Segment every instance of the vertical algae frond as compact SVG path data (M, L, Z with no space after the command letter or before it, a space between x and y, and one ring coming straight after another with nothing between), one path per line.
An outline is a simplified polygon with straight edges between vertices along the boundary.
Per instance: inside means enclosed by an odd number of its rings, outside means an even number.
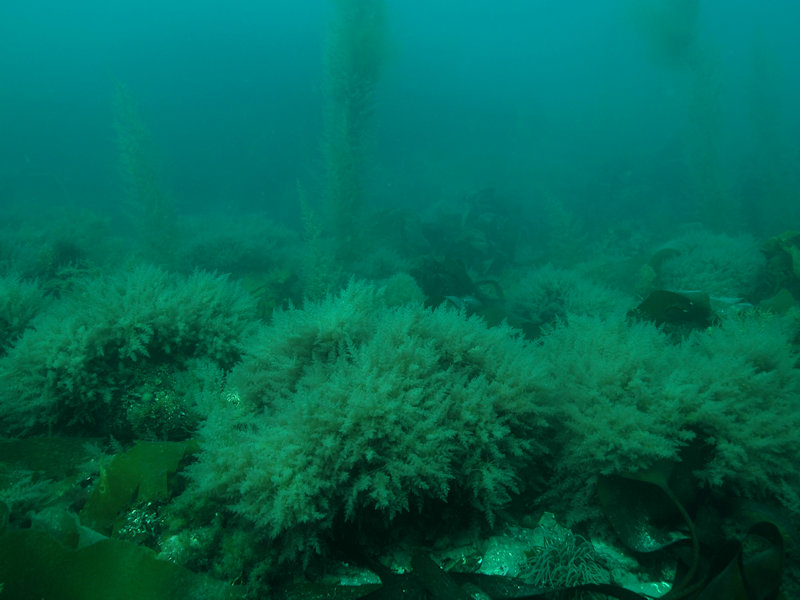
M723 230L735 230L741 225L741 208L738 196L732 193L723 168L722 137L723 98L719 72L719 59L709 41L703 39L701 23L701 0L644 0L635 4L635 19L645 37L654 62L684 78L687 91L687 127L684 138L684 159L688 181L687 191L692 201L692 217L700 220L710 227Z
M163 263L172 255L176 241L176 217L174 203L164 191L156 167L150 134L142 120L126 86L118 84L115 89L113 107L119 165L125 195L124 214L129 220L145 258Z
M325 157L327 168L327 191L333 218L333 225L339 256L345 258L357 254L359 223L364 201L363 175L370 120L374 107L375 90L383 67L386 51L386 9L383 0L335 0L335 12L325 53L326 88Z
M786 118L790 111L783 101L783 96L788 87L785 75L780 67L779 56L771 47L763 32L757 31L754 37L751 63L746 98L752 140L743 159L745 163L740 168L749 221L761 235L772 235L784 231L787 223L800 223L800 208L796 199L800 197L800 150L792 140L792 129Z

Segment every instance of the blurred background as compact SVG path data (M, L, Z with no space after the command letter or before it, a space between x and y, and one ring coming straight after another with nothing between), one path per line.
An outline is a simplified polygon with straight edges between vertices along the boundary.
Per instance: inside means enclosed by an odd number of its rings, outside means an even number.
M794 25L800 21L800 6L787 0L756 4L745 0L578 0L568 3L527 0L492 2L437 0L387 0L385 56L377 89L364 176L366 206L419 208L491 187L535 214L554 202L580 219L591 210L591 227L606 227L622 219L651 224L700 221L711 229L746 230L760 236L778 233L798 218L800 103L800 46ZM270 218L290 224L301 218L296 188L301 185L312 203L324 199L325 52L336 2L313 0L294 2L61 2L34 0L0 7L0 202L45 208L53 204L116 212L122 195L118 134L115 127L115 91L122 87L152 139L152 154L164 186L182 212L266 212Z

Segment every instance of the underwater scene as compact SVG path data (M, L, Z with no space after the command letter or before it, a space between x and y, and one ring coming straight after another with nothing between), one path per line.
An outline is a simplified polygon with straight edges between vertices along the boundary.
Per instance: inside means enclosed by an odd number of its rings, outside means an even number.
M0 436L0 600L343 599L770 600L800 598L800 107L800 4L786 0L577 0L563 3L538 0L298 0L294 2L130 2L29 0L0 6Z

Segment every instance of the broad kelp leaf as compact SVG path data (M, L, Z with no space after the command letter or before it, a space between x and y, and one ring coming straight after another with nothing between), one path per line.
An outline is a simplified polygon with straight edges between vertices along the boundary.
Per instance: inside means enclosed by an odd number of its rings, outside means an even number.
M772 296L763 300L759 304L760 308L768 310L777 315L784 315L790 311L796 304L796 301L792 293L784 287L783 287Z
M737 543L735 552L724 567L701 591L696 600L729 600L733 599L754 600L772 600L778 598L781 584L785 551L783 538L777 526L769 522L760 522L750 528L743 543Z
M655 290L633 310L629 314L634 317L652 322L660 326L687 328L705 328L713 325L714 319L708 294L697 291L676 292L665 290Z
M696 484L693 475L694 470L707 462L711 448L703 437L696 437L691 443L682 449L679 461L662 460L640 471L601 478L598 487L599 496L604 511L623 542L632 549L642 552L652 552L671 546L681 558L672 591L675 595L694 589L706 576L706 561L702 555L699 540L694 522L685 506L695 501ZM688 536L672 534L683 524L688 529ZM691 551L681 545L687 539L691 542ZM675 539L668 541L668 535L674 535Z
M770 522L760 522L751 527L742 545L742 557L739 563L742 569L745 585L752 597L756 600L764 600L776 597L781 584L785 555L785 547L784 538L778 526Z
M673 503L660 487L650 482L615 475L601 478L598 484L598 493L603 510L617 534L625 545L634 551L648 553L660 550L680 540L688 539L688 536L677 531L675 524L680 522L680 516Z
M4 583L3 596L17 600L139 600L194 600L198 598L217 600L230 599L239 597L235 590L226 584L203 577L175 564L157 559L153 551L122 540L107 539L77 550L68 549L44 532L29 529L8 531L0 535L0 580Z
M700 543L697 526L685 507L695 503L696 495L691 488L697 485L691 473L708 460L710 447L700 437L683 450L680 462L663 461L641 472L602 477L597 489L603 510L625 545L638 552L653 552L669 548L679 561L675 581L667 598L692 598L698 600L773 600L778 597L783 568L784 552L783 534L776 524L766 521L757 522L749 529L744 541L709 538ZM683 523L688 528L691 551L684 542L674 544L669 541L670 533Z
M176 473L182 460L187 456L197 452L199 448L196 441L191 440L183 442L140 442L126 452L113 457L108 466L101 470L100 480L88 500L81 513L81 523L105 534L111 534L115 522L122 512L137 502L141 503L165 501L170 497L169 478Z

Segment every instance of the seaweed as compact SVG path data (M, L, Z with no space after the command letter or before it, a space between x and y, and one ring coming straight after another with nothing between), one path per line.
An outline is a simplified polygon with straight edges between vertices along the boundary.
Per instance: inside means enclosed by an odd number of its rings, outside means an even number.
M186 457L197 451L197 442L183 442L141 442L126 452L114 456L101 472L101 477L81 512L81 522L69 509L52 506L30 515L30 527L16 528L8 505L0 501L0 580L3 584L3 596L20 600L47 598L51 600L122 600L146 598L152 600L203 598L221 599L239 597L239 593L228 585L194 573L183 567L156 558L155 551L129 541L104 537L114 531L132 505L139 502L165 502L174 492L173 477ZM53 437L16 440L0 440L1 465L13 474L15 469L22 469L41 477L77 483L76 478L83 477L80 466L91 456L86 439Z
M670 600L775 600L779 598L784 562L784 534L777 521L759 514L761 519L747 527L746 520L749 516L740 511L728 516L744 527L745 534L738 540L723 535L718 522L708 515L719 511L700 494L693 472L709 459L712 448L699 437L685 449L678 461L662 461L642 471L609 475L600 478L598 493L605 514L624 546L641 556L654 557L654 561L677 561L678 565L671 589L663 598ZM381 580L380 588L313 584L290 584L284 592L287 598L309 600L343 597L376 600L403 598L436 598L440 600L464 600L471 597L489 598L493 600L547 600L591 597L627 600L650 600L650 597L614 584L586 583L555 588L538 586L517 578L486 574L447 572L437 565L426 552L418 549L413 554L410 572L397 574L355 548L350 558L375 572Z
M692 472L708 458L709 447L699 440L685 449L680 461L663 461L646 470L603 477L599 482L598 491L604 512L625 546L638 553L667 552L679 561L671 591L664 597L672 600L701 598L705 600L771 600L779 597L784 557L784 534L776 521L764 520L752 524L741 539L731 539L723 534L718 525L721 509L710 502L700 500ZM726 516L742 525L747 515L734 513ZM694 519L686 507L697 503ZM686 534L673 536L682 525Z
M5 597L21 600L120 600L174 600L202 598L209 599L237 598L235 588L199 575L175 564L157 559L153 551L125 541L108 539L77 549L68 548L44 532L31 529L5 531L0 536L0 579L3 583Z
M197 442L193 440L183 442L140 442L125 453L115 455L107 466L101 470L100 480L87 501L81 513L81 521L86 525L106 535L112 533L126 510L133 505L152 502L163 502L169 499L173 490L170 478L174 475L185 458L199 450Z
M685 291L679 292L664 290L656 290L651 293L634 309L629 312L629 317L650 321L671 334L681 334L696 329L704 329L713 325L716 319L711 307L709 295L699 291Z
M760 292L762 299L773 298L779 294L789 292L793 303L800 295L800 233L788 231L767 240L761 245L761 251L767 261L765 273Z
M507 322L511 327L521 330L528 339L539 337L541 326L525 314L524 307L518 306L506 299L499 283L492 279L476 281L470 276L464 263L451 257L440 259L426 257L411 273L427 298L426 305L432 307L449 304L466 313L478 315L491 327Z

